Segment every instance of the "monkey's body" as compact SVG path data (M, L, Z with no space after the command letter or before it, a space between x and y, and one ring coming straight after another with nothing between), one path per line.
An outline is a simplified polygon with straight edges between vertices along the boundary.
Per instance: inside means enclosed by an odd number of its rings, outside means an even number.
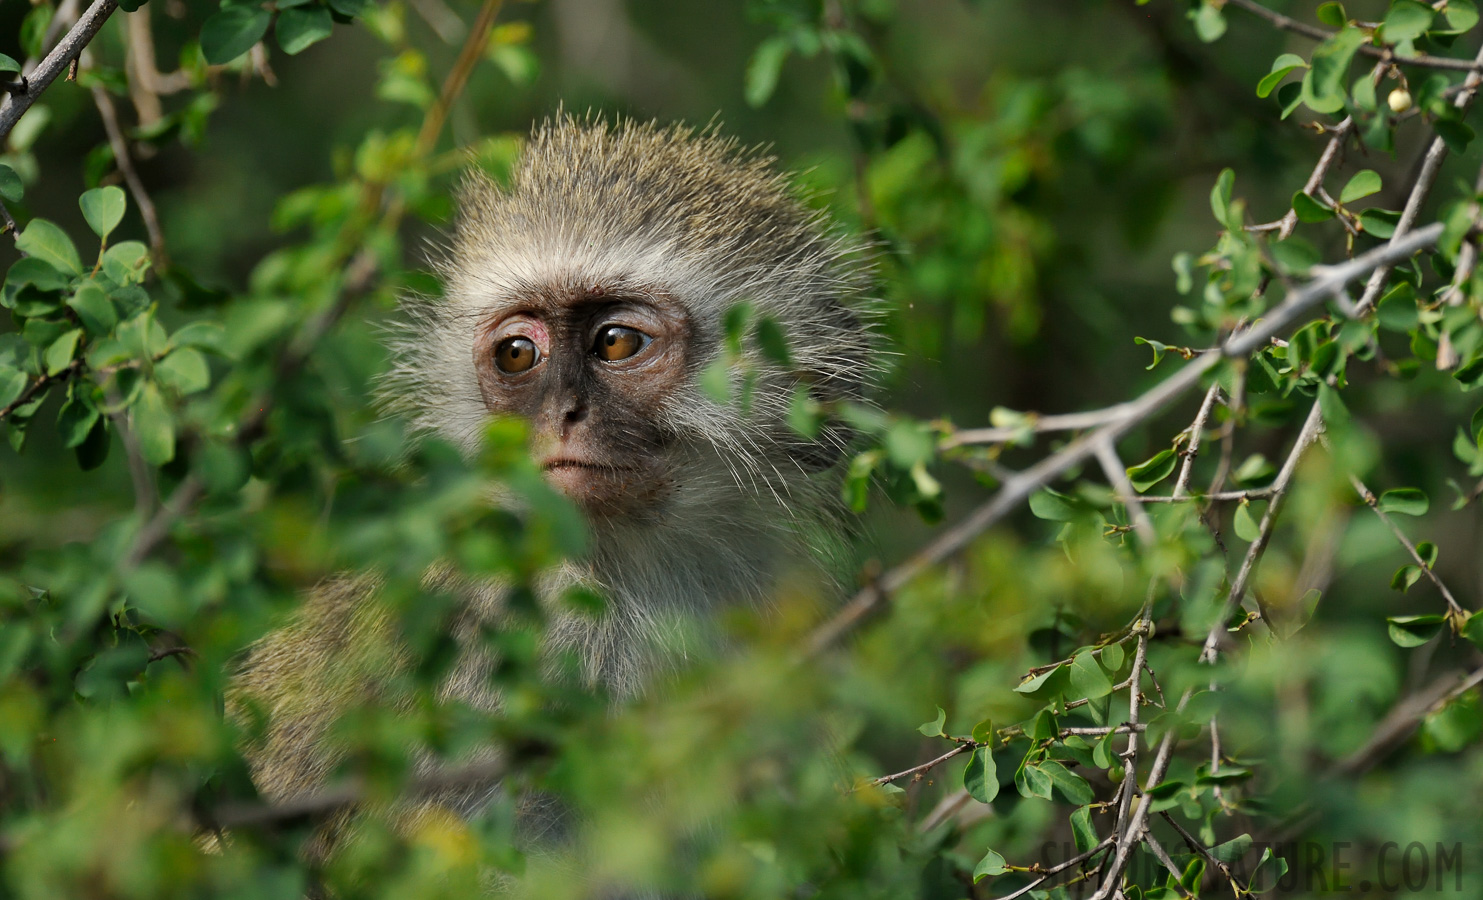
M477 177L465 187L452 253L441 264L445 298L408 303L409 325L394 343L398 362L385 388L390 407L473 453L491 412L526 416L536 435L533 452L550 482L580 505L589 525L592 552L544 581L541 592L554 595L578 581L607 596L606 615L557 614L546 634L547 652L575 652L588 678L621 697L634 695L663 665L686 652L687 626L721 605L761 601L784 569L807 567L838 532L838 471L849 431L832 419L809 441L786 424L796 390L826 404L860 398L877 359L855 302L868 279L857 246L834 235L821 217L805 208L769 163L712 134L634 124L581 123L564 117L537 130L507 190ZM338 762L325 737L339 710L376 695L378 677L406 663L388 624L362 601L374 587L364 579L338 581L314 591L297 621L258 644L236 682L234 704L251 703L269 716L268 734L246 750L258 785L270 799L287 800L318 788ZM711 398L699 385L701 371L722 354L726 310L740 303L780 325L791 346L786 368L747 346L741 354L754 379L747 408ZM463 585L467 641L442 694L492 710L500 702L488 686L489 660L477 648L477 625L498 619L502 602L498 586Z

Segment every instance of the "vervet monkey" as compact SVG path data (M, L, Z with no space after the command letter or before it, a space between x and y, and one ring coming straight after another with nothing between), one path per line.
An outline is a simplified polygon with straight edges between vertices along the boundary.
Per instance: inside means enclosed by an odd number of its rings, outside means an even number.
M537 128L505 187L475 174L463 188L453 244L438 266L446 291L442 299L406 301L406 327L393 344L397 361L385 389L391 408L473 454L491 414L523 415L533 426L533 454L548 481L581 508L589 528L592 550L541 585L553 597L572 584L588 584L609 599L605 615L595 618L552 608L547 652L575 652L587 678L619 697L634 696L676 652L681 626L723 605L761 601L785 569L806 565L838 529L839 472L850 430L831 417L811 440L788 426L789 406L800 387L823 406L861 399L880 357L859 301L869 279L861 245L839 235L825 216L806 207L770 160L708 130L560 117ZM364 601L374 581L349 578L316 589L293 623L258 643L235 684L233 708L250 705L268 717L266 735L246 752L264 796L281 802L320 788L339 760L325 738L337 712L372 692L378 675L405 663L384 617ZM741 358L754 379L747 403L719 401L700 387L700 374L724 353L726 312L739 304L780 326L790 348L786 366L745 341ZM499 705L487 679L491 663L475 638L480 624L499 621L502 591L498 585L463 585L462 655L442 694L491 710Z

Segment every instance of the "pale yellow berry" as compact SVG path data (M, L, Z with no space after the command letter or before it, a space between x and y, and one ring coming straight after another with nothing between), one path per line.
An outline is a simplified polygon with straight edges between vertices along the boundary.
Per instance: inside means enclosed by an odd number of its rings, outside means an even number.
M1387 99L1388 105L1392 112L1399 114L1411 108L1412 104L1412 97L1409 91L1404 88L1396 88L1390 92Z

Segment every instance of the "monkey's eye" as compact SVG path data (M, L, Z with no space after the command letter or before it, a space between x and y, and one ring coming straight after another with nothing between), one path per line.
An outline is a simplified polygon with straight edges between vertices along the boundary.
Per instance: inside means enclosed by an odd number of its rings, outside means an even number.
M505 374L519 374L532 369L540 360L540 352L534 342L527 337L517 336L506 339L499 344L495 352L495 362L498 369Z
M617 325L607 325L598 331L592 352L600 359L607 361L619 361L632 357L646 347L651 340L648 336L637 330Z

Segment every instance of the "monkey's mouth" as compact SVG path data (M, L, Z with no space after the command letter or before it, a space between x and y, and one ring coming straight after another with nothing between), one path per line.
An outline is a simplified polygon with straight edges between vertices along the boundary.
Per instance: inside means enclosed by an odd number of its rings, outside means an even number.
M615 465L568 457L557 457L546 461L541 465L546 481L571 499L594 513L616 513L645 506L653 497L655 485L649 472L637 465Z

